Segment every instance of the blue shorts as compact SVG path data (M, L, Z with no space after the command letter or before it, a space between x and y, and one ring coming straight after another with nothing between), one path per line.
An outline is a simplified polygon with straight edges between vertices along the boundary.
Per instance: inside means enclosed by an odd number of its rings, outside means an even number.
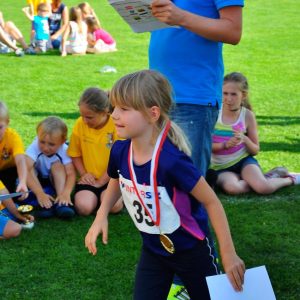
M256 165L260 167L258 161L252 156L250 155L244 158L234 165L225 169L220 170L216 171L218 175L219 174L225 172L232 172L237 174L240 175L243 169L244 168L248 165L252 164Z
M0 236L3 236L3 234L5 227L9 220L16 221L17 219L6 209L2 209L4 210L0 210Z

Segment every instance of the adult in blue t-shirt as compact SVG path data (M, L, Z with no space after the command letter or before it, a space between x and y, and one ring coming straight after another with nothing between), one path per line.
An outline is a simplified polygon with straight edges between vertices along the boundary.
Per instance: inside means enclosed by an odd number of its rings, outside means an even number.
M171 25L175 25L179 27L157 30L152 32L149 49L149 61L150 69L158 70L168 78L174 88L176 107L172 113L171 117L185 132L192 146L192 158L196 166L205 174L209 166L211 151L213 130L218 114L218 110L221 106L223 73L222 43L237 44L240 40L242 28L242 7L245 0L154 0L152 4L152 14L161 21Z
M245 0L153 0L152 5L152 14L161 21L170 25L176 25L176 27L157 30L152 32L149 47L149 67L164 74L172 84L176 105L171 114L171 119L182 128L191 144L192 148L192 159L197 168L205 175L210 163L212 136L222 99L222 86L224 70L222 52L222 43L237 44L241 38L242 26L242 8ZM205 210L200 205L197 214L202 224L208 224L208 218ZM205 233L210 237L208 226L204 226Z

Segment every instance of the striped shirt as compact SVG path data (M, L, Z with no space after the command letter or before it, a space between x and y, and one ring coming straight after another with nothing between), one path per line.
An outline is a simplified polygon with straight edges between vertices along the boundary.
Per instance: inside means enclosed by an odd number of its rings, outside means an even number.
M223 149L219 151L212 153L210 169L211 168L215 170L220 170L228 168L234 165L240 161L240 160L249 155L246 148L244 143L241 143L229 149ZM225 143L231 139L234 135L234 130L240 131L246 135L246 129L245 118L247 109L244 107L242 107L240 113L238 120L232 124L227 124L223 123L222 118L222 110L220 111L218 119L214 130L213 139L213 143Z

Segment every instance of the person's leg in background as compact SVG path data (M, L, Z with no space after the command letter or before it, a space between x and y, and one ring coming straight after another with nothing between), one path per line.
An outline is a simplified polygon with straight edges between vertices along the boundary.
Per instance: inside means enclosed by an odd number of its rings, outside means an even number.
M207 171L210 163L212 144L212 136L216 121L217 121L219 111L217 106L208 106L185 104L176 104L170 115L172 120L183 130L192 148L192 159L197 168L201 171L204 177L205 177ZM209 239L211 245L214 245L209 228L208 221L208 216L206 210L200 204L195 214L201 228ZM173 284L168 297L169 300L174 299L181 299L181 295L182 296L187 298L182 298L183 299L190 299L186 296L187 292L180 278L175 275L173 282ZM214 255L217 261L217 254L214 248L213 251Z

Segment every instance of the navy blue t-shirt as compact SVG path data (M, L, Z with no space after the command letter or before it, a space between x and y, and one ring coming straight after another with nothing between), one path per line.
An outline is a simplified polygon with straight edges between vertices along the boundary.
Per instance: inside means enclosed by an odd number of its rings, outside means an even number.
M65 7L65 4L61 3L56 12L52 11L52 13L50 17L48 19L50 34L51 35L52 35L57 32L60 28L61 26L62 14Z
M168 236L172 241L175 247L176 252L188 249L194 246L197 242L205 237L203 231L206 232L207 224L202 224L203 220L197 220L194 215L199 205L198 201L189 194L196 184L202 175L196 168L189 157L178 149L169 139L166 139L160 154L157 172L157 185L165 188L177 211L180 217L181 226ZM125 178L131 181L128 164L128 154L131 140L124 141L116 141L111 150L110 158L108 168L108 175L113 178ZM170 255L163 247L160 242L158 234L152 234L141 232L144 246L157 254L166 255ZM150 186L150 173L151 161L141 165L133 165L138 184Z

